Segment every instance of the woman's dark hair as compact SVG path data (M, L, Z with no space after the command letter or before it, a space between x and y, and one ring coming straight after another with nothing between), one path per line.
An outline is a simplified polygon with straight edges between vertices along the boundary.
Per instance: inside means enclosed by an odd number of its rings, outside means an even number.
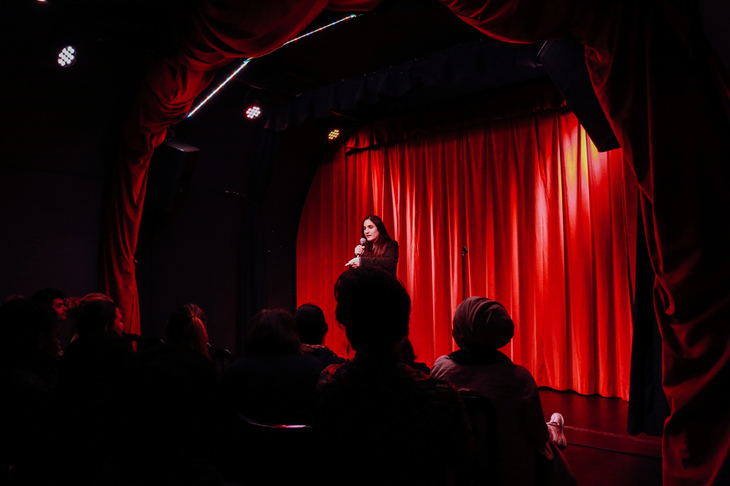
M367 248L372 251L373 255L379 257L384 253L386 244L392 240L387 231L381 218L375 215L368 215L363 219L362 226L362 237L365 237L364 227L365 221L370 220L375 225L378 230L379 234L378 240L374 244L370 242L365 243Z
M388 351L404 337L408 335L411 304L410 297L403 285L390 273L378 267L365 266L349 270L341 274L335 285L335 297L337 301L336 314L337 321L345 328L348 339L356 351L364 350L371 351Z
M185 304L172 313L167 323L166 334L169 344L174 347L192 350L204 355L208 358L208 337L206 329L207 317L200 307L194 304Z
M308 302L298 308L294 315L295 322L296 322L300 340L303 343L316 345L321 344L328 329L323 311L317 306Z
M252 319L244 345L244 355L249 356L263 356L296 354L300 353L301 346L295 320L290 313L282 309L265 309L260 312Z

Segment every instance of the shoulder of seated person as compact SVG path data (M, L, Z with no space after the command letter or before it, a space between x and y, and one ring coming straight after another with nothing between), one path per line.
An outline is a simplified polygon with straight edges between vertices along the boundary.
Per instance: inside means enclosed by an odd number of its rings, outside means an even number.
M434 364L431 369L431 375L433 375L437 370L440 371L440 369L444 366L446 366L453 362L452 358L448 355L443 355L441 356L435 360Z
M302 362L306 362L309 365L321 368L323 370L324 366L319 358L313 354L309 353L301 353L299 358Z

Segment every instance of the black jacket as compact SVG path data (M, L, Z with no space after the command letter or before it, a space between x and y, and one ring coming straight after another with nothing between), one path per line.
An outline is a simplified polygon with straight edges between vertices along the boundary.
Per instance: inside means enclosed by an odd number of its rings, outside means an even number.
M378 266L386 270L396 277L396 272L399 255L399 249L398 244L394 239L385 244L385 250L381 257L374 256L373 251L366 247L365 251L361 257L361 266Z

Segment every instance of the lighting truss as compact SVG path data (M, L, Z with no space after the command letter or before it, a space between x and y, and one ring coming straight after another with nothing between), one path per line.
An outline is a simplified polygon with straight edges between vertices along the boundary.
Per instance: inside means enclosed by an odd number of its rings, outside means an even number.
M241 71L254 58L246 58L239 67L202 101L187 114L186 118L190 117L196 112ZM280 46L277 50L287 45L305 38L311 35L322 31L335 25L350 19L360 16L361 14L352 14L326 25L307 33L290 40Z

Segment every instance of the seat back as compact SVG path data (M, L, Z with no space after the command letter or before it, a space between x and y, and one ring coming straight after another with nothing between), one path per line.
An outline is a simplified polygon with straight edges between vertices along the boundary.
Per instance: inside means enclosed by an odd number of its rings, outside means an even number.
M246 416L242 414L238 414L239 418L249 425L253 426L254 428L273 429L309 429L313 428L309 425L301 424L300 425L294 424L276 424L265 422L259 421Z
M230 350L226 348L215 348L208 343L208 348L209 356L216 366L217 371L218 369L219 376L223 376L226 372L229 365L234 360L234 356Z
M229 444L231 449L224 452L223 460L227 462L222 469L227 480L243 484L294 484L302 481L303 475L310 478L316 478L318 473L318 448L311 425L297 424L276 424L259 421L242 414L237 414L238 423L235 428L239 439Z
M161 347L164 345L164 341L159 338L142 338L140 335L128 333L124 333L123 337L130 341L133 345L135 351L140 352L153 350Z
M501 484L498 437L497 428L497 418L495 408L491 401L487 398L474 392L463 390L459 391L465 404L474 439L473 446L473 455L469 469L470 482L474 484Z

